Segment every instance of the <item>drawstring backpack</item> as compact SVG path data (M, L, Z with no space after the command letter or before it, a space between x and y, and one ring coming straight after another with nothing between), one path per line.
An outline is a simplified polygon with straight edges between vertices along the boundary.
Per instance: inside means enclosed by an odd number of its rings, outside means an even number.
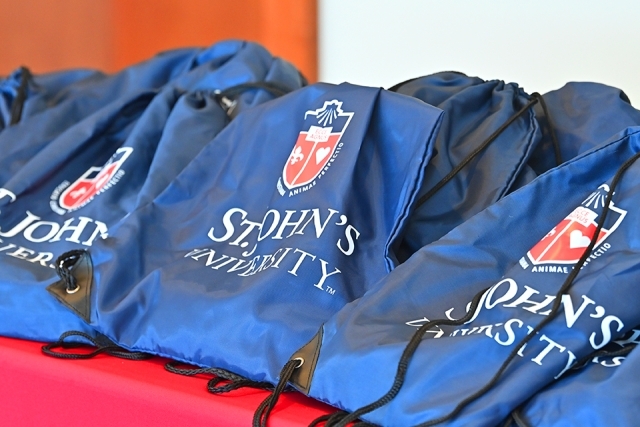
M506 425L519 427L572 426L608 426L631 427L637 425L640 414L638 403L640 396L640 385L636 379L640 363L640 353L636 348L640 340L640 330L636 327L619 339L614 341L589 356L566 372L563 377L535 395L526 403L511 414L511 423Z
M27 67L20 67L5 79L0 80L0 132L5 128L16 124L21 120L47 108L47 104L59 93L69 86L84 80L99 79L104 76L101 72L90 70L74 70L50 73L42 75L34 76Z
M544 94L543 96L545 111L540 104L535 107L536 116L544 135L540 143L536 147L527 164L537 174L541 174L558 165L554 157L566 161L586 152L629 127L640 125L640 112L631 105L629 99L622 90L602 84L590 82L569 82L561 88ZM552 144L553 138L551 132L555 134L556 146Z
M529 182L537 176L570 159L593 148L614 136L628 127L640 125L640 112L631 106L628 98L621 90L601 84L588 82L570 82L561 88L539 96L539 103L534 106L535 117L542 131L542 139L536 146L531 156L509 191L514 191Z
M344 305L361 296L396 265L390 248L401 232L420 185L425 163L429 160L442 112L414 99L378 89L348 85L315 84L240 114L214 139L195 158L161 195L122 220L108 238L85 250L73 250L61 257L58 272L62 279L48 288L58 299L108 339L126 349L156 354L196 365L224 368L255 381L276 382L279 369L293 351L313 337L319 326Z
M531 180L535 175L520 176L532 151L540 141L542 136L532 108L540 99L538 95L531 97L515 84L495 80L487 81L455 72L443 72L407 81L395 86L391 90L420 99L445 111L443 124L437 138L433 157L426 168L424 180L415 209L398 250L402 262L423 246L436 240L458 225L504 196L517 182L520 186Z
M230 59L219 68L206 62L159 91L149 91L118 99L69 129L50 142L42 144L38 151L20 150L3 158L3 163L10 166L0 169L0 268L0 335L47 341L53 340L69 329L91 332L84 322L54 301L44 288L54 280L57 256L71 249L91 246L111 233L111 227L137 207L154 199L187 164L230 120L228 106L220 104L222 99L232 103L236 113L280 94L269 85L296 88L302 84L299 73L288 63L273 58L263 49L257 46L252 55ZM251 85L238 93L226 94L228 90L236 91L238 81ZM17 163L24 163L14 172L12 167ZM261 79L270 79L263 89Z
M366 295L344 308L318 330L316 337L292 355L282 370L278 390L289 382L310 396L345 410L334 415L326 425L343 427L359 417L369 423L393 426L472 425L496 425L539 390L559 378L575 363L640 324L640 314L634 297L639 279L637 261L640 250L637 232L640 163L640 128L631 128L622 136L552 170L478 214L431 245L426 246L372 287ZM275 392L257 412L257 425L265 425L264 409L272 408L278 397Z
M198 58L204 50L191 48L164 52L148 60L131 66L113 75L108 75L96 70L77 69L41 74L34 74L26 67L21 67L5 79L0 82L0 130L13 126L44 113L44 117L39 117L38 122L40 126L55 117L56 123L51 123L50 127L61 131L78 122L119 97L145 90L158 89L177 76L198 65ZM224 42L213 46L208 50L217 50L219 59L223 61L232 56L231 52L240 48L239 42Z
M165 96L148 93L127 102L116 102L83 121L81 126L73 127L45 147L13 176L9 176L1 191L3 196L0 209L0 266L0 293L12 297L3 299L0 311L0 331L2 335L45 340L80 322L61 310L49 300L45 287L55 275L55 260L61 252L76 245L91 246L97 239L106 237L112 224L132 210L142 186L162 130L155 121L164 124L179 94L174 91L167 91Z
M282 94L300 87L305 83L304 79L294 67L279 58L274 58L263 48L257 44L238 41L224 41L203 50L181 50L164 53L149 61L126 69L115 75L95 82L91 79L68 87L51 102L52 106L0 132L0 150L3 154L3 167L13 175L45 146L67 129L101 108L116 100L129 99L144 92L158 90L167 83L180 90L225 90L244 84L267 84L269 91L244 88L241 106L256 105L271 99L275 88ZM233 97L224 104L225 110L235 105ZM232 112L238 113L242 108L234 108ZM5 183L0 181L0 187Z
M204 64L208 64L212 72L237 55L252 55L257 62L268 60L270 56L263 48L256 44L237 40L229 40L217 43L207 48L184 48L163 52L150 59L128 67L117 73L109 75L96 70L78 69L33 75L27 67L21 67L4 80L0 81L0 130L41 113L45 112L49 115L55 114L58 128L63 129L91 114L98 109L122 96L133 94L139 91L157 89L180 76Z

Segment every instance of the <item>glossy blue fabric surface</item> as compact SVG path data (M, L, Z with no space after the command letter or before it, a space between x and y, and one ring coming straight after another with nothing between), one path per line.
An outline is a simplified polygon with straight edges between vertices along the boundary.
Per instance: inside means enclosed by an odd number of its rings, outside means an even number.
M111 227L137 207L155 198L202 148L229 123L229 117L215 98L215 91L246 82L270 81L286 88L297 88L303 84L298 71L288 63L273 57L261 47L252 43L225 42L200 52L191 60L196 66L181 74L159 90L136 91L116 99L49 141L42 128L26 133L26 126L34 123L30 118L2 132L0 138L22 125L26 136L3 155L0 173L0 335L51 341L67 330L87 330L88 326L51 297L45 289L56 277L52 264L56 257L71 249L90 246L111 232ZM236 110L241 111L273 98L270 92L252 89L238 95ZM46 116L52 111L46 110L33 118ZM76 104L85 101L78 95ZM114 167L113 175L105 172Z
M378 283L362 298L344 308L323 326L324 335L309 394L313 397L351 411L375 401L388 391L395 375L400 356L416 328L430 320L462 317L474 295L490 287L473 318L461 327L434 327L427 333L410 362L405 381L396 399L363 417L367 421L392 426L415 425L446 416L462 401L482 388L493 376L513 349L526 335L529 329L545 319L555 295L570 271L572 263L553 263L555 251L529 257L528 252L540 250L550 239L563 238L560 254L570 250L568 228L555 228L572 212L586 212L598 216L611 179L621 165L640 150L640 128L631 128L619 139L608 143L554 169L475 216L436 242L423 248ZM613 202L616 207L607 217L605 228L611 230L603 244L595 249L563 300L558 314L514 359L497 384L454 416L437 425L474 426L498 425L515 409L558 376L572 361L571 353L579 360L611 338L616 339L640 322L635 298L640 272L640 237L637 232L640 164L636 162L624 175L614 194ZM571 237L571 245L582 247L585 234Z
M262 67L270 68L272 62L285 62L277 58L273 58L259 45L238 40L230 40L217 43L207 48L185 48L163 52L150 59L128 67L117 73L109 75L96 70L72 70L31 76L27 80L26 98L22 107L21 121L46 112L45 119L54 113L57 121L64 120L56 126L62 130L86 117L105 105L123 96L133 95L141 91L158 89L188 72L203 66L210 72L215 71L240 54L243 58L236 62L253 61L255 64L244 64L257 75ZM10 111L14 105L24 73L22 69L18 69L7 78L0 82L0 123L9 124ZM227 78L229 86L246 81L241 78L241 73L237 74L232 72ZM222 89L227 86L215 87L215 89ZM276 77L276 81L287 83ZM298 85L293 85L289 89L295 89Z
M11 125L11 121L25 119L55 104L55 98L71 86L90 81L98 81L104 78L104 74L98 71L78 69L56 72L33 76L28 69L21 67L10 74L7 78L0 80L0 132L5 128ZM24 86L24 99L20 105L15 105L20 103L20 86ZM21 108L19 112L13 112L17 107Z
M636 348L640 341L640 329L636 328L607 346L608 351L617 351L628 346L635 347L628 356L606 356L593 357L584 368L567 372L566 376L538 393L519 410L519 417L529 425L543 427L549 426L568 427L577 425L587 427L611 426L628 427L636 426L640 417L640 384L637 380L637 374L640 369L640 353Z
M438 192L413 212L400 249L400 258L404 260L425 245L438 239L455 227L506 195L525 166L531 152L541 140L542 136L532 109L508 127ZM425 177L420 196L424 195L454 169L459 163L479 146L529 101L529 96L515 84L495 80L487 81L455 72L442 72L416 79L398 86L397 92L418 98L445 111L441 130L437 137L434 155L426 168Z
M224 41L205 49L174 51L162 54L151 60L124 70L118 74L97 80L91 79L71 85L59 94L45 109L0 132L0 150L3 154L3 166L10 173L15 173L44 147L72 126L86 126L80 121L111 103L134 98L144 92L159 90L167 84L180 91L191 91L202 90L209 91L222 90L243 83L264 81L278 84L291 90L301 87L302 83L299 73L292 65L281 59L272 57L264 48L254 43L235 41ZM245 106L257 105L274 97L268 91L252 90L243 94L238 111Z
M415 199L440 121L441 111L413 99L377 89L347 85L315 84L243 113L204 148L167 189L151 203L141 207L122 221L108 239L95 243L89 252L94 265L91 324L99 331L126 348L158 354L200 365L223 367L258 380L275 381L280 368L292 352L310 339L325 320L388 273L395 263L390 248L407 219L408 209ZM307 185L297 177L312 179Z
M485 384L521 338L545 317L555 294L571 269L571 264L536 260L528 252L557 233L559 224L579 206L600 215L607 185L622 162L640 150L640 128L640 114L619 89L593 83L572 83L544 95L549 118L537 104L510 126L426 204L414 210L415 202L530 99L519 86L446 71L402 84L397 92L439 107L444 113L416 100L377 89L319 84L253 109L275 97L268 90L248 88L237 97L233 122L219 105L214 92L249 82L270 82L287 89L300 89L304 82L295 68L252 43L229 41L208 48L172 51L111 76L84 69L32 77L19 124L7 126L21 76L17 71L0 85L0 334L51 342L68 329L104 333L125 348L157 354L198 365L222 367L254 379L276 382L282 365L321 328L324 336L309 395L350 411L380 398L390 387L399 357L415 329L430 319L462 317L474 294L493 286L473 320L461 327L435 327L427 333L410 364L407 380L395 400L363 418L384 425L412 425L442 417ZM612 232L581 271L555 319L530 342L492 389L440 426L500 425L516 408L530 425L637 425L639 388L631 381L640 361L636 349L626 359L601 357L579 370L563 372L574 360L588 356L609 338L623 342L640 322L636 305L640 243L637 233L640 162L626 173L613 198L616 209L606 223ZM64 251L87 248L95 266L90 326L44 290L57 279L51 263ZM66 209L60 198L86 173L89 181L110 164L118 163L118 170L92 198ZM311 183L287 185L287 175L302 163L311 170L323 163ZM557 168L548 127L555 129L564 164ZM308 143L320 143L309 151L301 149ZM340 145L328 150L338 133Z
M185 113L183 100L181 109L177 104L180 95L175 91L167 91L157 96L153 93L144 94L130 102L116 103L83 121L84 126L73 127L45 147L5 183L1 210L0 237L2 241L0 264L0 295L12 295L9 300L3 299L0 308L0 334L40 340L53 340L63 332L72 329L87 330L86 324L80 318L72 317L49 296L45 289L56 277L52 264L57 256L79 245L89 247L98 239L107 235L110 227L134 208L142 187L156 184L146 180L166 123L169 128L180 124L180 120L171 123L171 112L178 118ZM100 169L114 155L127 155L119 169L120 174L111 177L105 191L97 195L85 205L68 209L61 205L61 196L67 188L92 167ZM208 121L218 128L209 132L209 137L229 120L214 100L210 106ZM200 134L191 135L188 126L181 131L190 137L192 144L184 144L194 150L199 144ZM10 190L15 199L7 194Z
M536 173L540 174L556 166L555 157L548 128L552 125L558 140L562 161L566 161L586 152L621 132L628 127L640 126L640 110L635 109L624 92L617 88L594 82L569 82L561 88L544 94L543 99L548 109L550 121L547 121L541 108L536 105L536 116L540 121L544 121L542 127L544 134L542 141L536 148L528 163Z
M198 57L203 49L180 49L162 53L151 59L126 68L120 72L110 75L94 70L72 70L29 76L19 123L9 127L10 113L18 99L18 90L24 75L23 69L17 70L0 83L0 122L4 123L5 130L16 127L32 118L37 118L35 122L39 127L45 123L49 124L50 132L57 131L53 136L93 113L105 105L123 96L135 94L140 91L158 89L179 75L198 65ZM231 42L235 44L226 46L219 59L225 60L232 56L234 51L239 49L238 42Z

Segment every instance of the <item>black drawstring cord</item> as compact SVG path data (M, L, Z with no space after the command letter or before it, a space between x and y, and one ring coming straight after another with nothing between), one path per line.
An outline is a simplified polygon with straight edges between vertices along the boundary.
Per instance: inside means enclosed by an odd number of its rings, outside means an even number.
M322 423L328 423L332 422L337 418L346 416L348 413L345 411L338 411L331 414L324 415L317 418L310 423L308 427L316 427L318 426Z
M231 372L223 369L217 368L201 368L191 367L181 368L177 366L182 363L173 361L165 364L165 370L172 373L185 376L195 376L201 374L210 374L221 377L227 380L233 381L245 379L246 378Z
M505 421L502 425L502 427L509 427L511 426L513 421L512 414L508 414L510 415L505 419Z
M538 93L533 93L531 96L537 98L539 102L545 116L547 122L547 126L551 139L554 150L555 159L558 166L563 163L561 153L560 145L556 134L554 125L547 106L544 100L543 96Z
M280 85L270 82L247 82L249 83L244 83L216 92L216 99L219 101L224 98L231 98L251 89L260 89L268 92L277 97L280 97L290 92L292 90Z
M531 98L520 110L515 113L495 131L488 137L475 149L470 153L431 189L417 200L416 205L416 209L420 206L430 199L430 198L450 181L469 163L503 132L509 126L528 111L531 107L537 103L541 97L538 93L534 93Z
M275 97L280 97L292 91L291 89L275 83L263 81L261 82L249 82L236 85L223 90L219 90L215 92L214 98L221 106L225 111L229 117L233 118L237 113L235 109L237 105L237 100L233 99L237 96L248 90L258 89L259 90L265 90Z
M151 358L152 355L141 352L130 352L118 346L105 336L101 335L93 337L83 332L77 331L69 331L62 334L56 342L45 345L41 348L43 353L49 356L62 359L90 359L102 353L106 353L115 357L131 360L143 360ZM92 346L97 349L89 353L79 353L61 352L53 351L54 348L72 349ZM83 342L73 341L69 342L65 341L67 337L77 336L83 338L91 343L91 345Z
M637 345L629 345L613 351L602 349L596 351L576 362L565 374L566 375L574 374L579 370L586 366L589 361L596 357L608 357L627 356ZM513 411L507 419L504 427L508 427L514 421L517 427L531 427L522 413L522 409L524 405Z
M344 411L339 411L327 416L326 420L325 427L333 425L341 421L348 413ZM352 427L363 427L373 425L363 421L357 421L352 424ZM320 417L316 420L323 418L324 417Z
M308 427L316 427L325 422L325 427L333 425L338 422L349 413L345 411L338 411L331 414L321 416L317 418L310 423ZM378 425L363 421L359 421L352 424L352 427L378 427Z
M223 394L238 389L247 387L271 391L274 387L271 383L254 381L246 378L232 381L230 383L223 385L217 385L228 379L221 377L215 377L210 379L207 385L207 390L213 394Z
M294 358L286 363L281 371L279 380L272 392L259 406L254 414L252 427L266 427L268 418L272 410L276 405L281 394L285 391L288 382L291 378L296 369L298 369L305 361L301 358Z
M509 419L508 417L508 422L512 420L516 425L518 427L531 427L522 414L520 408L518 408L511 413Z
M402 82L396 84L388 88L387 90L393 92L398 92L399 89L405 85L417 80L426 77L430 77L428 76L420 76L422 77L417 77L408 79ZM466 77L468 77L466 74L458 71L454 71L451 70L447 71L442 71L437 74L451 73L459 75Z
M427 193L420 197L416 203L416 208L423 204L445 185L470 162L492 142L509 126L520 117L534 105L539 102L543 111L547 121L548 129L554 150L555 159L557 165L562 164L562 159L560 146L547 105L542 96L538 92L531 93L531 98L524 107L515 113L472 152L465 158L448 174L443 178L432 188ZM397 92L402 86L420 78L413 78L397 84L387 90Z
M71 294L77 292L80 288L75 277L70 272L81 256L87 253L85 250L71 250L58 257L55 262L55 268L57 273L66 286L66 293Z
M606 348L598 350L584 357L578 361L572 366L571 370L578 370L584 367L588 364L591 359L598 357L611 357L626 356L636 347L635 343L634 345L628 345L616 350L607 350Z
M178 368L179 362L170 362L165 365L165 369L170 372L175 374L187 376L194 376L200 374L209 374L215 376L208 381L207 388L210 393L217 394L226 393L236 389L248 387L266 390L273 390L274 386L268 382L264 382L254 381L224 369L218 368L196 368L192 367L184 368ZM229 383L222 386L217 385L224 381L229 381Z
M614 191L624 173L640 156L640 151L624 162L617 171L613 178L595 231L588 246L579 260L575 265L558 291L549 315L543 320L515 346L494 376L479 390L459 403L449 414L417 425L416 427L428 427L441 423L454 417L468 405L493 387L522 347L528 343L541 329L552 321L559 309L561 302L561 297L570 287L595 246L608 214L610 205ZM452 321L448 319L436 320L426 323L417 330L407 345L398 364L397 374L390 391L378 400L353 412L331 427L344 427L350 422L355 420L362 415L370 412L386 404L396 396L403 384L409 362L420 342L422 337L427 330L436 325L455 325L464 323L471 317L479 303L480 297L487 290L484 290L474 297L471 307L465 316L457 321Z
M374 402L359 409L351 413L343 412L344 416L336 418L333 422L327 421L325 427L345 427L347 424L356 420L361 416L385 405L395 398L403 385L410 360L417 349L427 331L433 327L442 325L457 326L461 325L468 321L474 314L481 300L482 295L488 290L486 288L475 295L466 314L461 318L456 320L446 319L439 319L428 322L423 325L415 332L405 348L399 361L396 374L392 385L389 391L383 396Z
M525 337L513 349L491 380L488 382L479 390L459 403L450 413L444 416L418 425L417 427L424 427L431 426L438 424L456 416L462 409L488 391L495 385L510 363L516 356L519 350L523 347L543 328L553 320L559 309L561 304L561 296L570 288L579 272L594 248L608 214L611 201L615 189L624 172L640 157L640 153L636 153L621 165L614 177L610 186L598 224L588 246L579 260L575 265L558 291L551 310L548 316L544 319Z
M16 96L11 107L10 125L14 125L18 123L21 119L24 104L26 101L28 89L28 84L32 77L30 70L23 66L20 69L20 83L17 92Z

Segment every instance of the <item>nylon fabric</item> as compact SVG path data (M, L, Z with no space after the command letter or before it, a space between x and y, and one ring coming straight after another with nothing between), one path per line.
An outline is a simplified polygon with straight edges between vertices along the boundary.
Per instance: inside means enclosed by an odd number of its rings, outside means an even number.
M20 110L20 116L18 120L26 119L53 106L61 101L65 97L61 94L73 87L84 85L90 82L96 82L104 79L106 75L96 70L78 69L36 75L32 75L26 67L20 67L0 82L0 131L5 127L10 127L14 110ZM25 88L24 93L20 95L21 87Z
M32 75L28 81L27 92L22 114L25 119L45 112L50 115L52 109L63 109L64 113L59 115L58 119L63 118L66 123L72 124L93 113L103 106L123 96L135 94L140 91L157 89L196 68L207 65L210 71L214 71L241 52L248 50L259 56L265 50L254 43L248 43L238 40L230 40L217 43L207 48L184 48L162 52L150 59L128 67L117 73L110 75L96 70L76 69L37 75ZM22 68L17 70L0 84L0 92L3 96L0 111L10 112L14 103L24 74ZM60 128L65 129L68 125L59 124Z
M50 140L48 130L41 129L30 133L3 156L0 177L0 335L52 342L69 329L90 333L92 329L52 298L44 289L56 278L52 263L63 252L80 247L87 248L108 235L119 221L140 206L148 203L164 190L205 145L229 123L230 119L215 98L216 91L244 82L271 81L290 90L302 86L301 76L293 66L270 55L265 49L252 43L223 42L188 59L195 65L158 90L137 91L117 98ZM250 90L234 99L238 113L271 99L274 95L260 90ZM33 120L25 120L14 127L33 125ZM15 130L12 126L0 134L0 138ZM43 117L52 111L46 110L33 118ZM167 70L157 69L155 74L166 74Z
M157 91L168 84L180 91L210 91L221 90L246 82L266 81L280 84L290 91L302 86L303 80L298 71L290 64L278 58L274 58L262 47L256 44L232 40L218 43L206 49L191 50L185 49L161 54L151 60L124 70L116 75L96 81L90 79L82 84L71 85L53 100L50 107L0 132L0 150L7 159L2 165L14 173L48 144L70 127L75 125L84 126L79 122L113 102L131 99L147 91ZM272 96L264 91L255 90L242 94L237 111L270 100Z
M13 295L9 301L4 300L0 315L0 334L42 340L51 340L68 330L91 331L81 319L71 316L46 294L45 287L56 277L52 262L60 253L78 246L89 247L98 239L108 235L109 227L134 209L140 188L145 184L147 173L164 126L179 94L170 90L162 96L148 93L122 105L118 102L88 119L83 127L74 127L49 144L7 181L3 188L4 193L0 231L2 246L0 285L3 295ZM226 116L216 104L217 113L223 124Z
M635 347L639 343L640 329L635 328L620 339L614 341L606 347L610 351L618 351L628 346L635 346L630 354L625 356L601 356L590 358L585 368L570 371L561 379L542 390L530 399L520 410L519 416L532 426L552 426L565 427L579 425L584 427L611 425L623 427L636 426L640 415L640 409L637 403L640 398L640 387L634 379L640 367L640 353Z
M463 317L475 298L480 304L463 326L436 325L427 332L410 361L407 375L397 397L361 418L384 425L500 426L512 416L532 425L636 425L638 391L631 379L640 359L636 349L622 356L614 352L637 344L640 314L634 306L640 245L637 234L640 161L627 170L614 193L610 181L622 164L640 151L640 126L640 115L621 90L597 83L573 83L533 99L516 84L446 72L412 79L386 91L347 84L308 86L298 71L257 44L231 40L210 47L170 51L111 75L88 69L36 75L21 67L0 84L0 335L54 342L66 330L103 338L111 345L239 374L252 380L287 386L279 375L284 364L295 374L301 347L305 348L303 392L347 411L357 410L389 392L402 353L417 328L435 319ZM87 249L83 274L93 271L89 325L65 306L64 292L51 296L44 289L55 280L54 259L64 251ZM601 237L565 296L555 295L590 240L609 192L614 196ZM416 207L418 201L522 108L526 110L428 201ZM530 336L496 384L467 404L465 400L484 388L521 341ZM546 318L559 297L560 311L532 337L531 330ZM556 134L563 163L559 166L550 131Z
M402 261L425 245L438 239L455 227L503 197L521 174L532 151L541 140L542 134L531 110L509 126L447 184L413 212L401 245L398 251ZM488 81L454 72L443 72L415 79L395 87L396 92L418 98L445 111L442 127L438 135L433 158L427 166L420 196L424 195L458 165L467 156L529 101L529 96L515 84L494 80Z
M202 49L179 49L162 53L151 59L129 67L116 74L109 75L96 70L78 69L41 74L30 75L27 81L25 98L21 107L22 113L20 122L45 114L37 122L40 126L53 120L52 113L57 123L50 124L58 133L93 113L105 105L123 96L136 93L140 91L158 89L168 82L196 65ZM25 70L21 67L0 83L0 121L8 126L12 108L14 108ZM229 58L229 53L225 52L224 57Z
M619 89L598 83L588 82L570 82L561 88L544 94L542 100L547 108L547 114L540 104L534 106L535 115L543 134L542 140L535 148L529 160L509 191L513 191L525 185L539 175L557 166L557 162L551 132L556 134L561 162L569 160L612 139L617 139L619 134L629 127L640 125L640 112L632 107L626 94Z
M555 295L583 251L608 190L608 183L621 165L640 150L640 128L629 128L620 139L611 141L547 173L465 222L441 239L425 247L375 285L368 294L343 309L323 326L323 340L309 395L350 412L374 401L389 391L401 354L416 328L434 319L462 317L475 294L488 288L471 320L461 327L437 326L429 330L410 362L405 381L395 400L362 417L367 421L390 426L419 425L447 416L459 403L482 388L491 379L511 351L548 313ZM563 299L559 313L521 350L494 387L463 408L455 417L434 424L455 426L498 425L517 407L552 381L575 361L621 336L640 322L640 315L632 297L640 272L637 263L640 241L636 232L639 165L635 163L623 176L613 196L613 203L601 239Z
M625 93L620 89L602 84L590 82L569 82L561 88L544 94L543 98L548 108L550 117L546 118L540 107L536 106L536 118L546 123L541 126L545 134L543 140L536 148L529 162L529 166L539 175L556 166L550 139L548 135L548 127L553 127L557 136L563 161L569 160L594 148L619 134L629 127L640 125L640 112L631 105Z
M274 382L291 352L310 339L324 321L348 302L360 296L396 265L390 246L399 235L418 190L424 165L429 159L442 111L413 99L377 89L348 85L315 84L243 113L204 148L167 189L151 203L138 209L119 224L115 232L89 249L94 268L91 325L124 348L162 355L193 364L226 369L254 380Z

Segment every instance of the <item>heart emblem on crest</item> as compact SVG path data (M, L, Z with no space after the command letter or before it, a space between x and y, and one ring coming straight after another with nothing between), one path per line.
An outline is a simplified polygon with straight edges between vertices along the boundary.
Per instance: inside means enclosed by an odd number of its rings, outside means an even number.
M573 230L570 234L570 248L572 249L579 248L588 247L590 243L590 238L582 234L582 232L578 230Z
M331 149L328 147L324 147L319 149L318 149L315 156L316 158L316 164L318 164L330 153Z

